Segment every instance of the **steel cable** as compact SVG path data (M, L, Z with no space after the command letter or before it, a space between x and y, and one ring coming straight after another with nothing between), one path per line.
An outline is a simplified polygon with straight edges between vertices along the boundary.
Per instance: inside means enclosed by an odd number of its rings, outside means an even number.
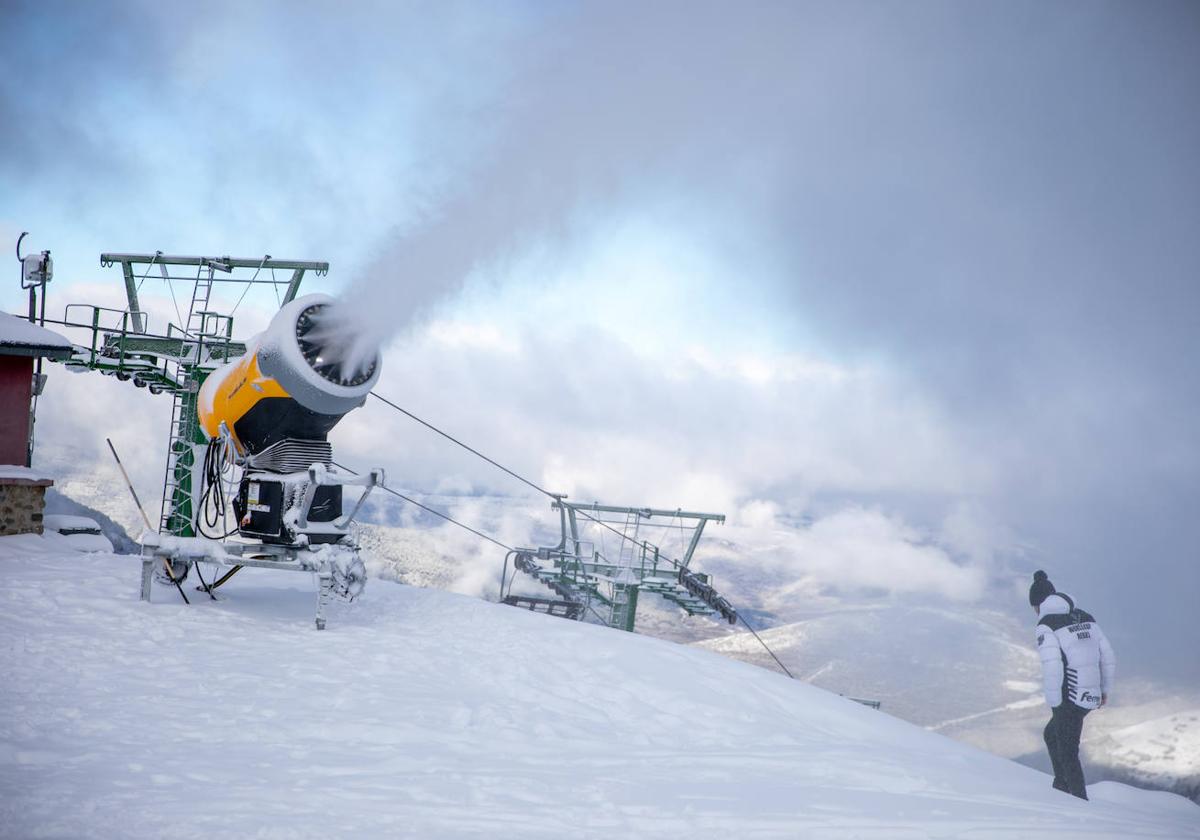
M430 423L375 392L371 391L372 396L425 427L468 451L533 489L557 501L561 498L509 469L496 461ZM386 491L441 517L509 551L515 550L500 542L388 488L384 487ZM792 679L796 679L738 610L738 618L787 676ZM580 508L575 508L576 513L606 528L624 539L625 535L604 521L590 515ZM665 558L677 568L683 569L682 564L668 556Z
M421 503L384 485L378 485L382 490L399 498L474 534L510 552L516 551L513 548L443 513ZM337 462L331 462L337 467L355 476L360 474Z

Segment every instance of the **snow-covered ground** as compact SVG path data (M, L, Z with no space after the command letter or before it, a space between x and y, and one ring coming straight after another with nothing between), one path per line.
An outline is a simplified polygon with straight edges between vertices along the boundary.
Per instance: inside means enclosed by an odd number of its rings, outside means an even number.
M608 837L1030 837L1060 833L1094 838L1200 837L1200 808L1180 797L1107 783L1092 786L1090 803L1051 790L1047 776L812 687L703 650L535 614L442 592L373 580L359 603L334 610L327 632L312 630L314 586L306 576L248 569L232 580L220 604L196 598L185 608L173 591L156 588L153 604L137 601L135 558L66 552L57 541L25 536L0 539L0 669L0 837Z
M733 558L737 546L726 544L730 559L719 564L706 559L704 569L716 565L718 587L743 608L770 602L779 605L767 619L754 618L774 652L799 679L837 693L882 700L888 713L1038 769L1049 769L1040 733L1047 719L1040 691L1040 673L1027 624L997 611L918 601L832 598L826 594L780 597L790 579L775 578L749 560ZM1200 764L1179 758L1200 754L1200 727L1169 725L1172 718L1197 713L1200 697L1193 691L1156 684L1123 670L1115 699L1102 713L1089 716L1081 749L1090 780L1112 779L1184 793L1200 802ZM364 525L361 534L369 574L392 581L494 598L499 585L500 554L477 558L475 537L441 529L413 509L389 504L372 510L387 515L389 524ZM745 630L701 617L688 618L656 597L639 601L638 630L641 634L702 646L776 672L779 668ZM141 519L128 494L111 492L122 479L109 461L93 473L72 472L59 463L56 481L76 502L50 490L47 509L96 517L115 546L130 542L100 510L138 530ZM553 533L530 536L531 523L543 517L543 506L517 517L506 504L506 538L512 545L556 539ZM428 500L490 529L497 504L483 500L481 509L459 509L464 500L447 496ZM1119 746L1108 735L1127 728ZM528 583L526 589L544 595L541 586ZM1163 726L1130 728L1160 720Z
M66 514L48 514L43 515L43 526L45 531L56 533L67 538L76 549L82 551L98 551L110 553L114 552L114 545L102 532L100 524L90 517Z

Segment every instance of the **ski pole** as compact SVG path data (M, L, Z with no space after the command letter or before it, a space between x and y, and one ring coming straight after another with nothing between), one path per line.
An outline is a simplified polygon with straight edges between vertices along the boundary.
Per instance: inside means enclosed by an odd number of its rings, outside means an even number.
M163 557L163 564L167 575L179 592L185 603L190 606L190 601L183 590L180 582L175 576L172 569L171 562L167 557Z
M106 441L113 455L119 469L142 517L148 531L153 529L138 497L130 479L120 459L110 438L106 437Z

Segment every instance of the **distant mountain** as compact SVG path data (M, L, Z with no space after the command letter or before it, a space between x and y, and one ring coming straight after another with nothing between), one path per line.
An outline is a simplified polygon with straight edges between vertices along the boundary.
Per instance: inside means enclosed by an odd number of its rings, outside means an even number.
M1097 737L1090 738L1085 746L1087 756L1092 762L1104 765L1108 778L1144 787L1165 788L1188 797L1200 803L1200 707L1103 732Z

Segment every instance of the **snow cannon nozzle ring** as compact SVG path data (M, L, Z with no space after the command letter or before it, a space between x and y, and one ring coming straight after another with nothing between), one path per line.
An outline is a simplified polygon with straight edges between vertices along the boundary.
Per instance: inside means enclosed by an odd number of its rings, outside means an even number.
M329 382L346 387L356 387L369 380L375 372L378 362L377 352L368 360L357 361L349 357L348 350L353 341L346 331L325 323L329 313L329 303L315 303L302 311L297 318L295 330L297 343L305 360L314 371Z

